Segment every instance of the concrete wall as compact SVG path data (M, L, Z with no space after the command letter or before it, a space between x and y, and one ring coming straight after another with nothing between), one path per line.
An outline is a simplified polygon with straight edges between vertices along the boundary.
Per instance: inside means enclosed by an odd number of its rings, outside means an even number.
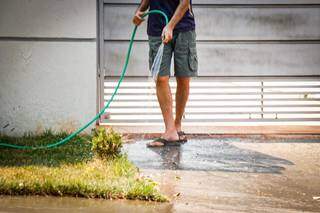
M46 128L51 128L57 130L64 129L68 130L78 127L86 122L96 114L96 51L96 0L2 0L0 8L0 131L3 133L17 135L29 131L40 131Z

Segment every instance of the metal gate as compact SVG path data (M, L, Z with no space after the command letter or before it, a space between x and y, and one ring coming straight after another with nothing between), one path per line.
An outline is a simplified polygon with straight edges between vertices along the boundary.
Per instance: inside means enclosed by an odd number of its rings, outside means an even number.
M184 123L196 132L206 132L210 130L204 128L220 126L292 126L299 126L299 132L308 131L306 126L313 126L310 131L315 132L320 122L320 0L270 0L264 1L226 0L222 1L208 0L195 0L193 5L197 27L197 41L199 60L199 77L192 81L190 100L186 109ZM127 77L109 111L105 120L101 120L101 124L113 126L135 132L158 131L162 124L162 120L155 94L154 84L148 76L148 48L145 23L139 30L128 72ZM105 0L100 2L100 63L101 73L106 77L101 79L100 99L102 104L109 98L114 86L118 79L124 59L132 28L131 18L140 0ZM173 78L171 83L174 93L175 83ZM136 126L145 126L142 131ZM260 127L257 132L262 131Z

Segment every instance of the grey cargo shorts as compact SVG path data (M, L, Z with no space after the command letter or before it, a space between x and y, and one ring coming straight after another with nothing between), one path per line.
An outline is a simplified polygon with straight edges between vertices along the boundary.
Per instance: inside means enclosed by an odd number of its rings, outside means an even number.
M174 53L174 76L179 77L194 77L198 75L198 61L196 45L196 34L194 30L180 33L174 34L173 39L164 47L164 51L162 61L160 68L159 76L170 76L170 71L172 56ZM149 68L150 70L159 47L161 45L162 41L161 37L149 36Z

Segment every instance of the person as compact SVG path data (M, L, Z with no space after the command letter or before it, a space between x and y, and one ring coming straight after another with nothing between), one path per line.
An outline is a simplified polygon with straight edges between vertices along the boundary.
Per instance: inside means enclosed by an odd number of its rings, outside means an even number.
M146 145L150 147L157 147L167 145L179 145L183 142L187 141L186 135L182 130L181 122L184 114L185 108L189 95L190 81L191 77L197 76L198 64L196 45L195 18L192 9L192 0L142 0L133 18L134 25L140 25L144 20L142 16L146 10L161 10L167 15L170 20L166 26L164 17L159 14L151 14L148 18L147 30L149 45L149 65L151 69L153 61L162 42L165 44L159 75L156 82L156 92L165 125L165 131L160 138L159 137ZM171 60L174 54L174 75L176 78L177 86L175 98L176 104L175 119L173 116L173 104L171 90L169 84Z

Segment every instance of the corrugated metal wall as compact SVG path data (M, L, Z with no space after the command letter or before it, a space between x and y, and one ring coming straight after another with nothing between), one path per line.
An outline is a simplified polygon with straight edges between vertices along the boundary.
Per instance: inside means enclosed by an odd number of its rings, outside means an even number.
M199 78L193 80L190 98L186 111L184 122L188 126L244 125L320 125L320 0L269 0L265 1L251 0L194 0L194 10L197 26L197 40L199 60ZM120 94L116 99L107 115L108 119L104 123L122 127L130 125L159 126L162 121L161 115L155 95L154 85L148 78L148 48L146 32L146 24L140 27L133 50L133 54L124 86L119 90ZM103 11L103 41L101 58L106 77L104 85L104 100L107 100L120 73L128 45L128 40L132 30L131 19L139 1L135 0L120 1L104 0ZM175 84L172 78L173 94Z
M289 0L266 1L260 0L251 1L237 0L232 1L200 0L194 0L194 12L196 17L199 60L199 76L275 76L320 75L320 1L313 1L303 0L299 1ZM115 76L119 75L120 70L133 26L131 20L139 0L117 1L105 0L104 11L104 61L106 76ZM148 50L146 31L146 25L142 25L137 37L138 41L134 48L134 52L128 72L128 76L148 76Z

